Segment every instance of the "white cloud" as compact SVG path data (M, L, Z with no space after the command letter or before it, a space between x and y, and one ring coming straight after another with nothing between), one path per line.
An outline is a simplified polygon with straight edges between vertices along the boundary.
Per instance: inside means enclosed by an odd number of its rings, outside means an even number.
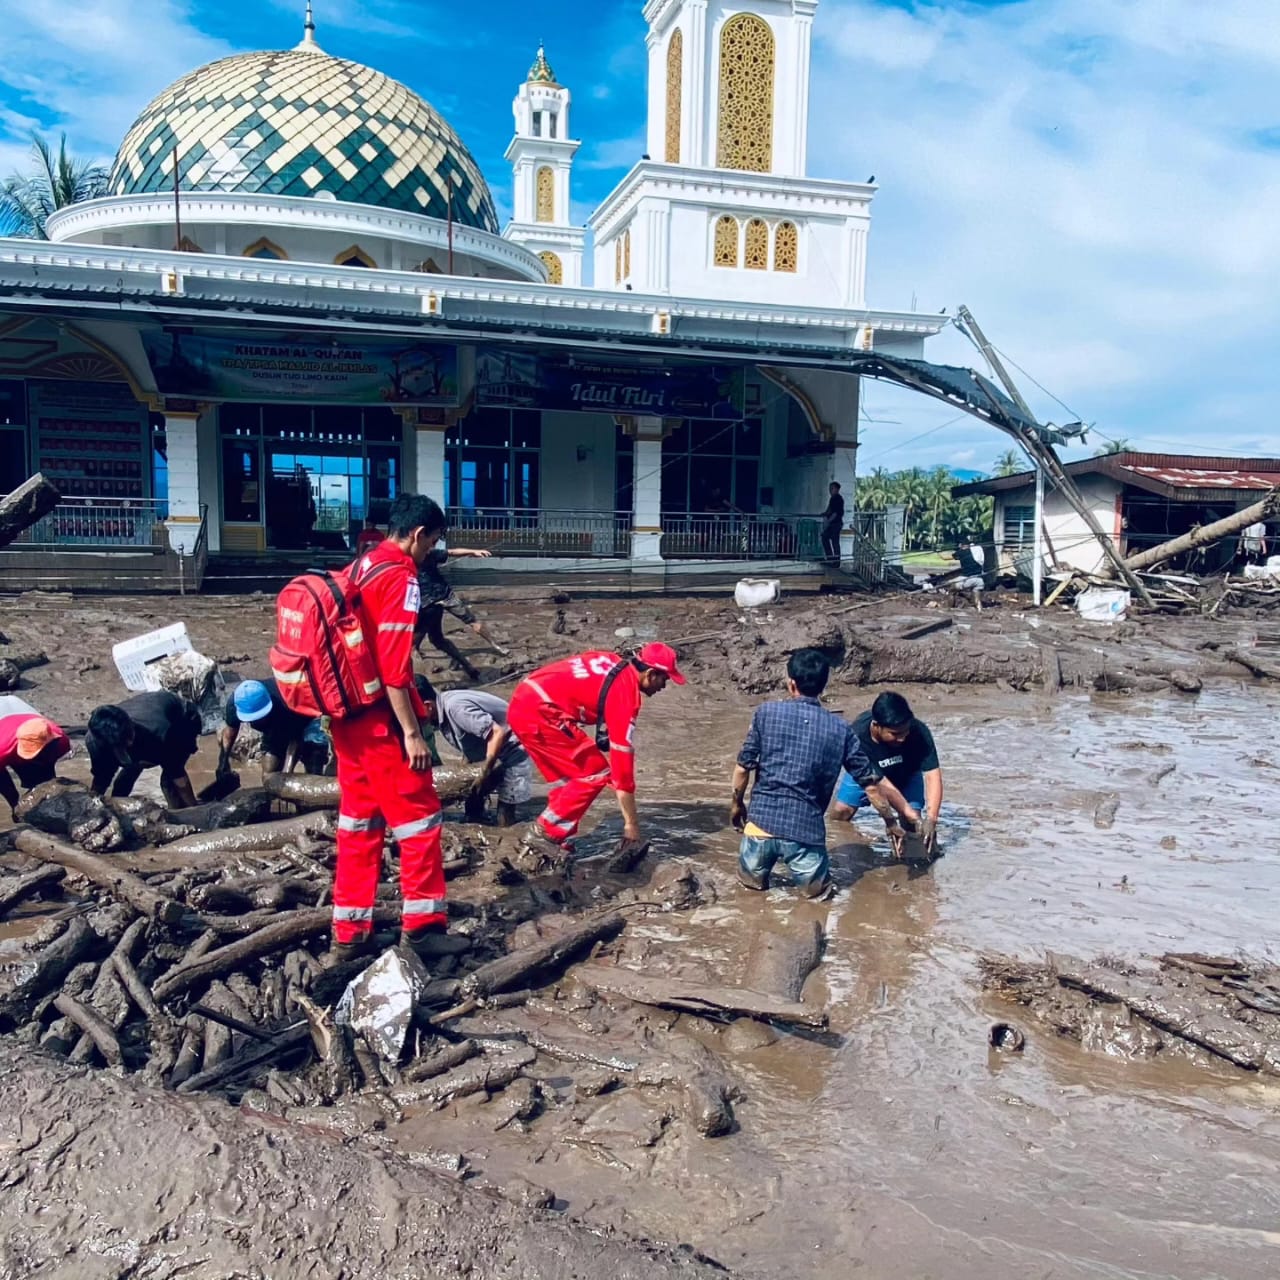
M904 9L860 0L828 0L815 24L811 171L823 176L877 175L870 262L870 302L899 308L917 294L921 312L968 302L994 342L1103 431L1161 448L1257 448L1265 427L1280 270L1280 151L1255 142L1280 123L1274 96L1280 41L1273 0L1223 0L1209 8L1193 0L1031 0L987 7L944 2ZM884 448L948 417L945 408L879 391L871 398L905 426L872 429ZM947 430L884 465L914 465L922 451L942 461L958 444ZM955 334L930 346L933 358L980 366L978 354ZM1061 422L1066 412L1015 373L1037 412ZM976 445L981 460L1004 449L1002 438L988 429Z

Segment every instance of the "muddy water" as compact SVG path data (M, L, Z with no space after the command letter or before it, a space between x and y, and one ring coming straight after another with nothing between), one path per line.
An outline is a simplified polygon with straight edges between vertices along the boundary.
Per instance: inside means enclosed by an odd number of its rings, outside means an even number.
M829 932L828 954L805 996L830 999L834 1036L827 1042L790 1036L744 1055L722 1051L744 1088L739 1132L718 1141L660 1141L654 1149L602 1153L566 1139L574 1129L547 1116L524 1138L494 1135L477 1105L411 1122L403 1137L466 1147L496 1176L518 1172L555 1191L565 1207L587 1219L689 1241L749 1275L1046 1276L1274 1276L1280 1266L1280 1086L1175 1062L1130 1064L1089 1053L1028 1024L1026 1053L1008 1060L988 1051L987 1027L1007 1011L981 994L974 963L977 952L1147 955L1178 947L1277 957L1273 918L1280 873L1270 819L1277 774L1270 738L1277 703L1225 687L1193 701L1056 700L983 693L914 698L938 738L948 781L947 857L924 875L889 864L876 819L831 832L839 894L831 904L799 904L782 891L755 898L730 883L735 841L722 827L727 769L749 715L748 703L666 694L646 709L639 737L641 789L665 856L691 856L721 889L718 904L631 927L654 942L653 966L740 976L753 932L817 914ZM1094 807L1112 792L1120 803L1111 829L1094 826ZM866 703L837 695L833 704L854 712Z

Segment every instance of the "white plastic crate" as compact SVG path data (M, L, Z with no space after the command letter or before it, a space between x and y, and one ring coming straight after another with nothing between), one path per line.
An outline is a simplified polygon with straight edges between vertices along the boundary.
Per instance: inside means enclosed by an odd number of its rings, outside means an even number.
M151 667L166 658L178 653L192 650L185 623L177 623L140 636L120 642L113 647L113 659L127 689L136 692L159 691L162 687Z

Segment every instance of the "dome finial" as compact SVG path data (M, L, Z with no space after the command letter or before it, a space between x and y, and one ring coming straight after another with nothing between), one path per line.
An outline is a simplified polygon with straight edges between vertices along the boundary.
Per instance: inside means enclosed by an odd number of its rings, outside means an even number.
M544 44L540 41L535 60L531 68L527 79L529 83L542 83L552 85L556 84L555 75L546 58Z
M307 0L305 11L304 34L303 38L299 45L295 46L295 51L306 51L318 53L324 52L315 41L315 25L311 0Z

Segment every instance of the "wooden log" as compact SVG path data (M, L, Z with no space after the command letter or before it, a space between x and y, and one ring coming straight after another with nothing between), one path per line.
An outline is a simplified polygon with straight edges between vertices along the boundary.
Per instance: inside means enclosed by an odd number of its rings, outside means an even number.
M120 1043L113 1028L99 1014L82 1004L72 996L62 993L55 997L53 1002L58 1011L70 1019L90 1038L109 1066L121 1066L123 1059Z
M823 1029L829 1024L826 1011L759 992L700 983L663 975L649 975L628 969L597 964L581 966L575 975L585 984L602 993L616 995L644 1004L703 1014L734 1014L806 1028Z
M334 834L333 818L326 812L317 812L275 821L251 824L243 827L225 829L188 836L166 845L164 852L170 861L185 859L189 866L193 859L274 849L297 839L301 835Z
M518 950L476 969L463 980L462 990L465 995L480 998L528 984L527 979L533 974L562 967L576 954L596 942L616 936L625 926L624 918L616 912L583 921L552 940Z
M508 1085L537 1058L536 1050L521 1045L492 1056L484 1055L479 1060L462 1065L432 1080L391 1090L391 1098L399 1105L433 1104L439 1106L458 1098L483 1091L492 1092Z
M949 614L913 625L898 633L897 640L910 640L922 638L929 635L952 627L955 621Z
M8 545L30 526L54 509L62 499L60 491L41 473L37 473L0 499L0 547Z
M458 1043L448 1046L429 1056L420 1058L407 1067L403 1074L403 1079L408 1083L419 1082L433 1078L463 1064L480 1053L480 1047L474 1040L465 1039Z
M264 787L274 798L290 802L301 808L313 810L337 809L340 796L338 779L304 774L282 774L269 775L263 782ZM481 776L482 766L475 764L460 764L437 767L432 771L433 782L442 803L450 803L464 800Z
M1127 558L1124 563L1127 568L1135 572L1189 551L1212 544L1222 539L1241 532L1251 524L1270 519L1280 513L1280 489L1271 489L1262 500L1225 518L1194 529L1187 533Z
M304 1046L311 1038L310 1028L305 1021L263 1040L247 1045L212 1069L188 1076L175 1086L178 1093L189 1093L212 1088L265 1065Z
M0 915L4 914L31 896L44 892L56 886L64 879L66 872L63 867L55 865L46 865L26 874L10 877L0 880Z
M749 952L750 956L744 980L747 988L799 1003L806 979L821 961L823 934L820 924L815 920L803 924L792 936L786 937L771 932L757 931Z
M9 990L0 995L0 1027L20 1025L29 1020L37 1002L60 986L74 967L97 952L101 944L97 934L80 918L73 918L63 932L38 954Z
M84 877L147 916L169 924L179 922L185 913L181 904L160 893L114 861L95 855L33 830L21 830L15 838L16 848L29 855L59 865Z
M188 1015L185 1021L183 1035L176 1061L171 1071L169 1083L176 1088L198 1070L202 1057L206 1023L204 1019L196 1015Z
M1224 649L1221 656L1231 662L1244 667L1256 677L1280 680L1280 668L1256 658L1245 650L1238 648Z

